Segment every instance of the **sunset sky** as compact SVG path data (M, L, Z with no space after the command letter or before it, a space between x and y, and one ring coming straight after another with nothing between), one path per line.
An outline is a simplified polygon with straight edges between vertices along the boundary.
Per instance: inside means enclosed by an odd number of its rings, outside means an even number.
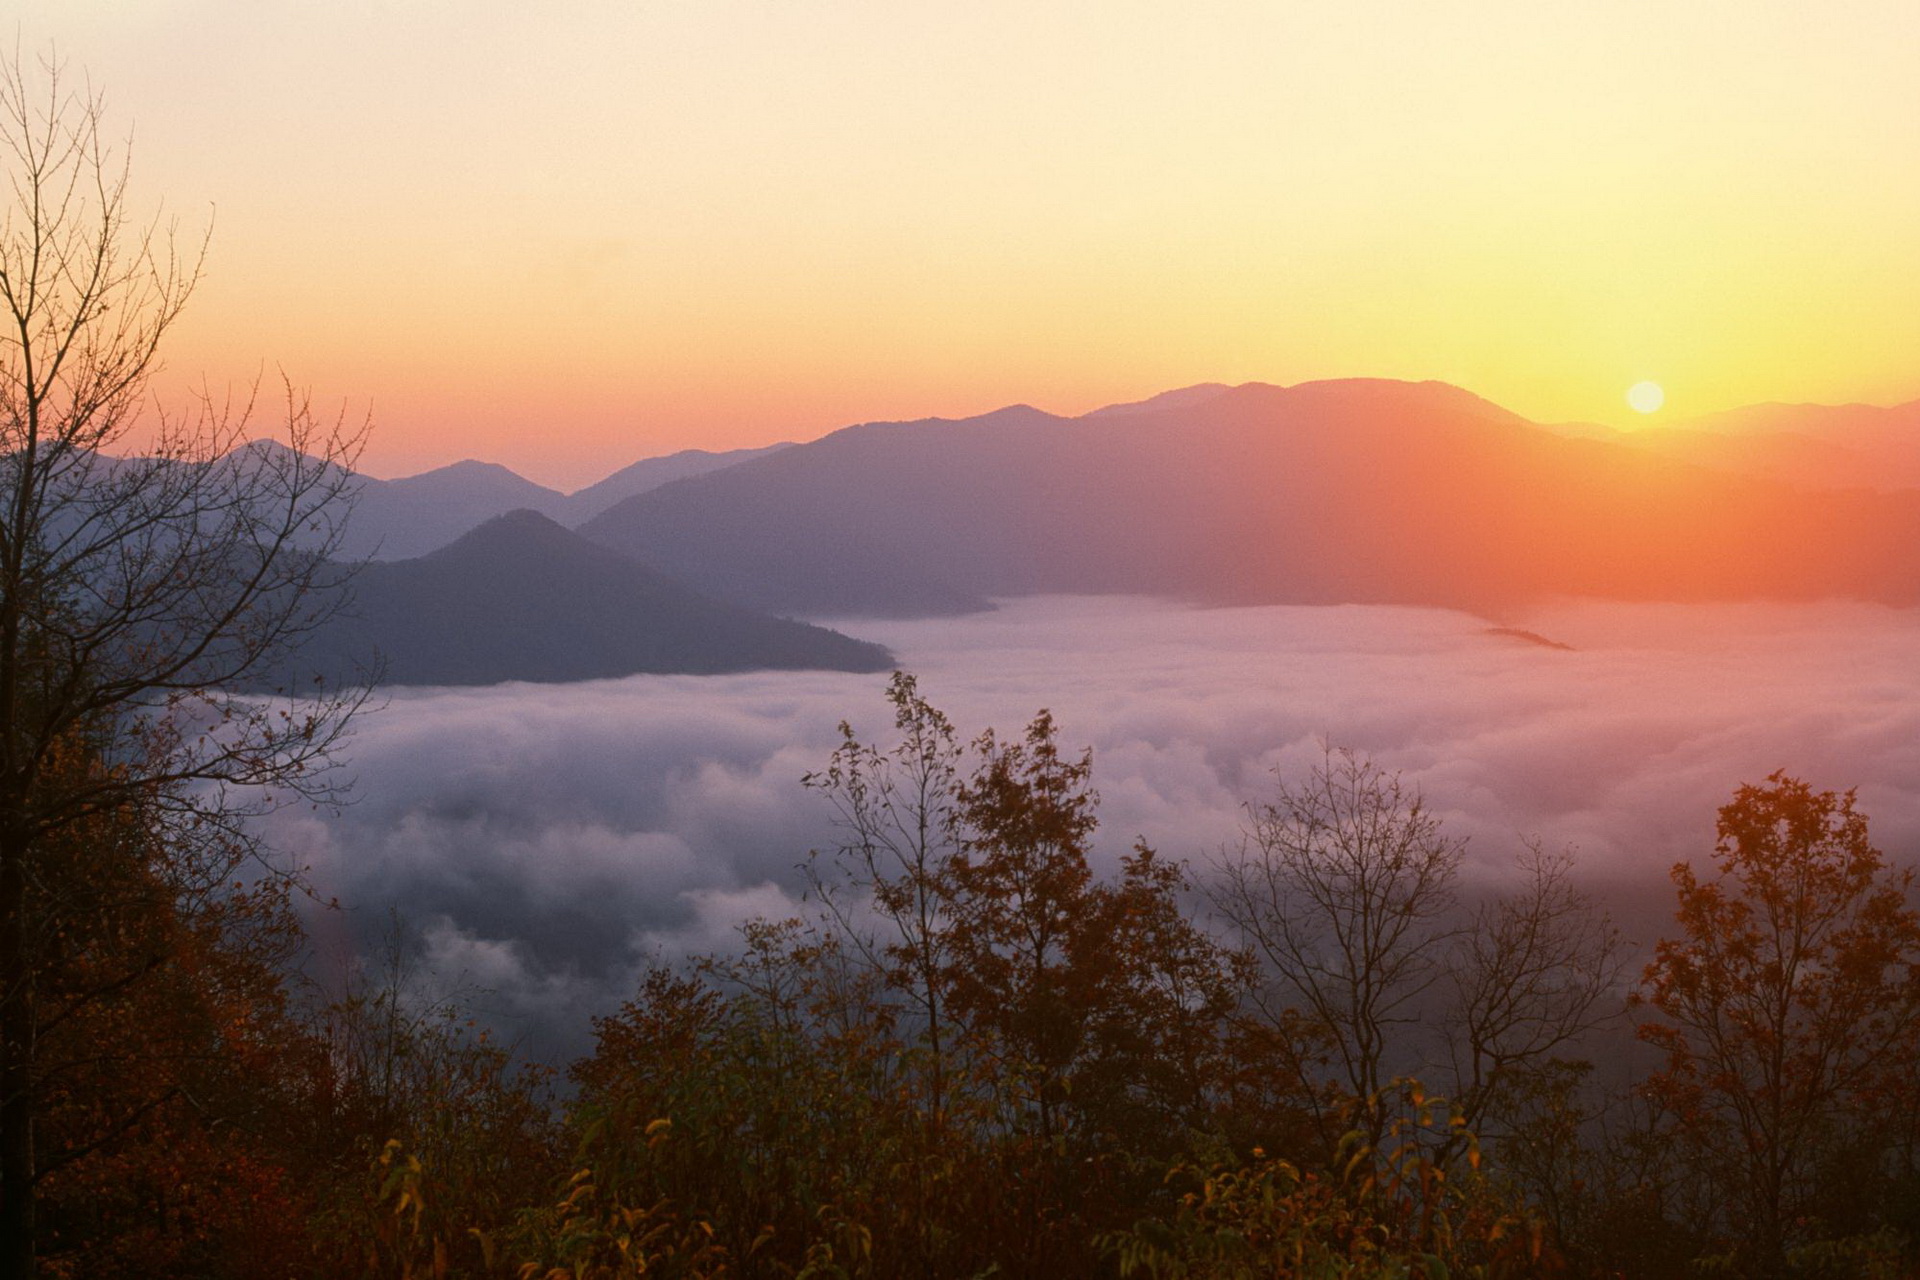
M215 231L205 282L170 346L164 389L281 367L325 401L372 408L378 427L366 469L386 476L479 456L569 489L647 454L808 438L855 420L977 413L1016 400L1067 414L1189 383L1371 375L1452 380L1536 419L1650 423L1762 400L1895 402L1920 397L1920 4L1743 0L1227 3L626 0L537 5L476 0L27 0L13 10L26 57L50 48L106 94L110 130L131 135L139 199ZM1665 408L1642 419L1625 394L1643 380L1665 387Z

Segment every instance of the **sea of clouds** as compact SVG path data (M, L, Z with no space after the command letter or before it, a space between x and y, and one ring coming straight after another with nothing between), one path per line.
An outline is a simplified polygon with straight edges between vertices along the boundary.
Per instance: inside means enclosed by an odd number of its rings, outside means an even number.
M1200 869L1238 842L1244 806L1320 761L1325 744L1356 748L1415 783L1451 833L1470 838L1469 881L1498 883L1526 837L1577 850L1581 875L1638 942L1650 941L1671 901L1666 871L1675 860L1710 856L1715 812L1737 786L1783 769L1821 788L1856 788L1879 845L1897 860L1920 863L1920 613L1852 604L1675 606L1568 603L1497 621L1571 648L1492 631L1492 621L1448 610L1369 606L1206 609L1124 598L1037 598L957 620L840 623L842 630L886 643L966 737L989 725L1012 733L1042 707L1053 710L1066 745L1093 747L1101 817L1098 858L1109 869L1138 837ZM398 911L425 971L471 996L488 1020L538 1054L561 1059L587 1048L590 1016L614 1009L647 964L730 947L743 918L800 914L804 855L836 843L829 807L799 781L827 760L843 718L866 740L889 738L886 676L762 672L730 677L644 677L577 684L397 690L361 722L347 758L355 799L338 813L288 809L267 820L267 837L342 908L311 913L322 966L367 949Z

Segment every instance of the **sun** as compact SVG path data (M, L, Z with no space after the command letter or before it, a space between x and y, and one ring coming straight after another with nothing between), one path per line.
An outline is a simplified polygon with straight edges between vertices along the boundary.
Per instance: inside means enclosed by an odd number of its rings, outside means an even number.
M1627 402L1633 409L1642 414L1651 414L1659 410L1665 402L1665 394L1663 388L1655 381L1642 381L1632 386L1626 393Z

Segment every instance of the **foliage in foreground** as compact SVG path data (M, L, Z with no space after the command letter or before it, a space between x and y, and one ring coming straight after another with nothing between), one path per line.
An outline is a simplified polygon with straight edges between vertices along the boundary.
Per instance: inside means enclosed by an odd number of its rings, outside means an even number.
M1393 1088L1394 1098L1368 1099L1360 1115L1394 1111L1382 1148L1370 1147L1361 1130L1349 1130L1330 1169L1315 1172L1256 1148L1245 1161L1228 1156L1207 1164L1180 1162L1169 1172L1168 1183L1185 1188L1171 1214L1142 1220L1127 1232L1109 1234L1103 1241L1123 1277L1145 1276L1155 1280L1391 1280L1456 1277L1484 1280L1559 1273L1564 1267L1547 1248L1544 1222L1519 1208L1479 1174L1479 1147L1456 1108L1438 1119L1444 1101L1428 1098L1414 1082L1402 1081ZM1468 1158L1450 1174L1434 1154L1453 1146Z
M41 973L43 991L80 997L43 1047L61 1071L42 1120L75 1154L45 1186L47 1276L595 1278L1174 1277L1829 1277L1913 1275L1920 1208L1920 1089L1897 1068L1920 1048L1920 921L1849 797L1816 791L1779 774L1724 807L1716 876L1676 867L1679 915L1639 982L1640 1035L1661 1050L1662 1065L1612 1093L1569 1051L1594 1021L1612 935L1547 860L1526 862L1516 898L1451 904L1450 846L1397 783L1360 758L1339 755L1264 817L1265 877L1208 886L1273 945L1236 948L1187 913L1197 894L1184 868L1141 846L1104 880L1087 859L1097 811L1088 757L1064 754L1045 714L1010 742L988 733L968 744L899 677L893 746L845 741L815 783L838 808L846 842L812 861L815 917L747 925L738 952L650 973L572 1070L568 1105L449 1005L420 1001L401 973L328 1004L304 1000L282 974L295 933L282 882L212 886L181 879L177 828L116 810L74 845L59 891L89 907ZM1408 892L1440 969L1351 915ZM1342 969L1313 940L1346 937L1377 974ZM1445 1078L1444 1103L1399 1071L1423 1062ZM1393 855L1426 879L1381 879L1372 860ZM1373 1071L1403 1076L1369 1094L1352 1086Z

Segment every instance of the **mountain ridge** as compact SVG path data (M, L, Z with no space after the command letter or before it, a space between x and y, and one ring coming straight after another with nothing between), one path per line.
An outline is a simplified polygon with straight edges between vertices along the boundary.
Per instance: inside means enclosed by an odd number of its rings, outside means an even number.
M1767 402L1630 429L1591 423L1535 423L1465 388L1442 382L1343 377L1290 384L1208 382L1172 389L1142 400L1109 404L1070 418L1018 402L971 418L928 417L914 420L861 422L831 432L821 440L858 428L934 427L1005 420L1035 425L1122 419L1196 410L1237 393L1308 396L1415 388L1477 407L1481 414L1564 436L1587 437L1749 476L1789 481L1801 487L1862 487L1883 490L1920 486L1920 399L1893 405ZM471 457L391 480L359 474L360 509L349 526L345 552L352 557L391 560L418 556L448 543L486 519L519 507L537 510L570 527L579 527L621 501L664 484L756 460L795 446L784 443L716 452L696 448L640 459L570 493L542 486L497 463ZM236 451L272 443L253 440Z
M894 661L885 648L818 627L721 602L572 532L537 511L522 509L492 518L459 539L420 558L360 564L351 578L352 601L341 614L250 687L298 691L315 683L351 686L378 669L384 685L476 685L506 681L559 682L650 674L717 674L754 670L885 671Z
M1803 598L1822 592L1908 602L1920 588L1920 492L1886 501L1833 497L1604 440L1560 435L1450 383L1345 378L1293 385L1242 384L1188 405L1067 419L1016 405L971 419L858 424L773 456L627 499L583 524L580 532L741 603L804 616L927 614L980 606L994 596L1045 592L1142 592L1217 602L1394 602L1493 608L1540 595L1581 594L1640 599Z

